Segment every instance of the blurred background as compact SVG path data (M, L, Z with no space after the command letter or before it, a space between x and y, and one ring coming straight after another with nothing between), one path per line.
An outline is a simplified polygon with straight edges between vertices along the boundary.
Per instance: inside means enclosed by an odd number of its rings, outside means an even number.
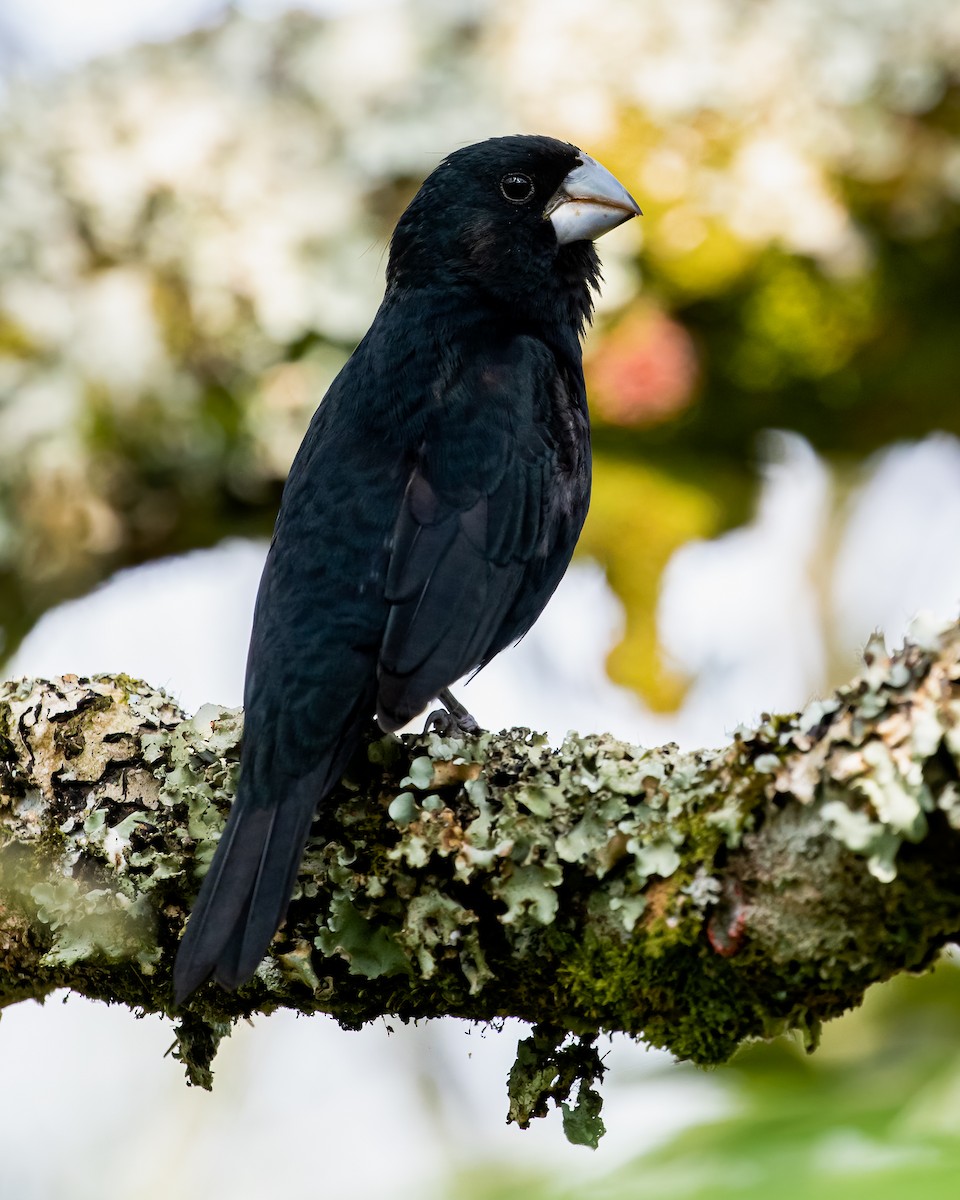
M294 11L280 0L12 1L0 8L0 653L4 676L124 671L168 688L188 710L208 701L238 705L254 594L285 474L314 407L376 312L391 227L425 175L451 148L497 134L534 130L576 142L613 170L646 213L600 242L606 283L584 354L595 427L595 496L576 562L535 631L473 682L463 696L484 725L609 731L634 741L716 745L764 711L791 711L850 676L875 626L896 646L915 617L954 618L960 596L960 8L951 0L402 0L317 0ZM724 1070L702 1075L619 1038L609 1044L605 1139L596 1153L565 1145L558 1117L524 1133L503 1126L506 1076L521 1029L383 1023L356 1034L282 1014L238 1029L221 1051L213 1096L184 1088L168 1024L73 1000L12 1008L0 1024L0 1195L21 1198L261 1197L293 1190L358 1198L762 1197L955 1196L960 1165L960 977L947 961L933 975L876 989L862 1009L829 1027L816 1057L787 1042L749 1048Z

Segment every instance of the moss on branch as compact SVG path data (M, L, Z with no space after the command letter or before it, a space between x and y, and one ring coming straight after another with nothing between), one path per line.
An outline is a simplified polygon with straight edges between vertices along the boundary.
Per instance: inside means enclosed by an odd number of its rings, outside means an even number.
M166 695L126 676L15 682L0 686L0 1006L62 988L178 1019L179 1055L192 1082L209 1087L216 1044L238 1016L282 1007L330 1013L348 1029L387 1013L406 1019L447 1015L487 1021L514 1015L536 1026L511 1073L511 1117L524 1124L580 1084L578 1106L562 1105L569 1136L594 1143L601 1127L594 1082L603 1072L593 1044L599 1032L623 1030L703 1065L723 1062L743 1040L798 1029L812 1047L821 1022L858 1003L869 983L927 966L960 928L960 629L953 627L889 658L879 641L868 646L863 674L831 698L790 717L765 718L718 751L643 749L604 735L570 736L558 750L525 729L468 738L376 738L357 760L315 824L288 917L252 983L234 995L208 984L181 1014L172 1011L170 976L175 947L227 812L236 778L242 715L209 705L187 719Z

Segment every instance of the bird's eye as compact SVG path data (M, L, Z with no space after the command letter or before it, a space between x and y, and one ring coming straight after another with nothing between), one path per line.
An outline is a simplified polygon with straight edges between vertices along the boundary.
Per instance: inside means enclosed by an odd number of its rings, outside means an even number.
M533 182L528 175L517 172L513 172L504 176L500 182L500 190L505 199L514 204L524 204L532 198L535 190Z

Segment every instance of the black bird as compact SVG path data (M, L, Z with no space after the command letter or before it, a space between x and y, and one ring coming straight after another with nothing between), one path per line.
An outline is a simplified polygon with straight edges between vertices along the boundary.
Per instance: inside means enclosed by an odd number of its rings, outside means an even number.
M336 784L374 713L383 730L396 731L437 697L464 729L473 721L446 690L461 676L483 665L530 629L566 570L588 509L591 472L589 426L579 344L601 274L592 239L640 213L636 203L609 172L574 146L539 135L494 138L453 152L432 172L400 219L391 242L384 300L370 329L323 399L290 471L259 591L245 682L245 729L237 797L179 947L174 976L177 1005L210 976L230 990L250 979L284 917L316 807Z

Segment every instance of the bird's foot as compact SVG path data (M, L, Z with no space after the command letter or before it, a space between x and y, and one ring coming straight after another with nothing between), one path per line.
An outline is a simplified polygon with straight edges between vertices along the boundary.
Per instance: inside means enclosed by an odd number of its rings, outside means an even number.
M480 727L471 714L466 713L466 721L462 721L454 714L444 708L434 709L428 716L424 728L424 733L435 732L442 737L452 737L472 735L479 731Z
M437 697L444 707L433 711L429 714L423 733L436 732L443 737L472 735L482 731L480 725L468 710L455 699L448 689L444 689Z

